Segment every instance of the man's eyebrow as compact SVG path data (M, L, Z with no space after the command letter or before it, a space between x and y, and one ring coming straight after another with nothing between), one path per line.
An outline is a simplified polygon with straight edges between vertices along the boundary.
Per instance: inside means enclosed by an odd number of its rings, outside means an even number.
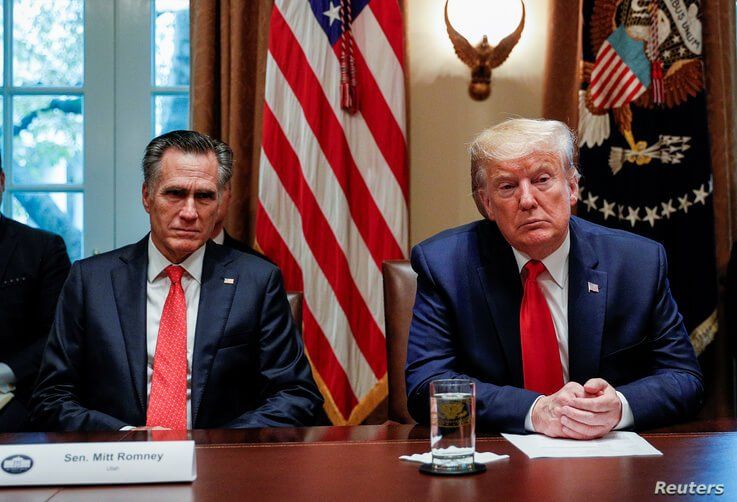
M171 185L167 186L162 186L161 189L162 192L181 191L187 190L186 189L186 188L182 186L178 185Z
M506 180L513 179L516 177L514 173L495 171L494 173L490 175L490 179L493 181Z

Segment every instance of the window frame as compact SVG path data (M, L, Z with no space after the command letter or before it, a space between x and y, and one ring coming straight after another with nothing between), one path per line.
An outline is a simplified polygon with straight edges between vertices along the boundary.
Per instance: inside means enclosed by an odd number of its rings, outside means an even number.
M145 236L149 229L149 220L141 202L142 175L140 165L144 149L153 136L155 120L155 95L190 96L189 86L156 87L154 79L154 36L155 2L151 0L83 0L84 38L84 80L81 88L37 87L29 88L12 86L12 56L13 0L0 0L3 6L4 56L4 78L2 88L4 131L2 145L3 166L6 173L6 191L2 204L3 214L12 217L10 209L13 192L26 191L81 192L83 196L83 258L135 242ZM83 182L78 184L16 185L12 179L12 97L19 95L43 95L48 94L83 95Z

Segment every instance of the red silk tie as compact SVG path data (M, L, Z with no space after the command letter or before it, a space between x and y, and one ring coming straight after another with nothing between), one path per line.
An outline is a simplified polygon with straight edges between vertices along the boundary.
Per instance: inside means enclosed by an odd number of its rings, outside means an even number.
M159 426L177 430L187 430L187 416L186 412L187 398L187 317L185 295L180 281L184 272L183 267L171 265L164 270L172 282L162 311L153 365L153 372L149 400L146 425L150 427Z
M563 376L556 334L551 314L547 302L537 281L537 277L546 270L544 264L536 260L531 260L523 267L524 283L524 292L520 312L520 327L524 380L524 388L546 395L553 394L563 386Z

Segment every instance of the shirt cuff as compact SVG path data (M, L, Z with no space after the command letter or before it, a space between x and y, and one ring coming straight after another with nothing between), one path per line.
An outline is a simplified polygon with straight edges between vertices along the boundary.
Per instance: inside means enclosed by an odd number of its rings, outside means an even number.
M537 402L544 396L540 395L542 396L538 396L529 409L525 418L525 430L529 432L536 432L532 422L532 411Z
M119 431L127 431L135 429L135 427L133 426L128 425L120 428Z
M621 418L619 422L614 428L614 430L620 430L628 428L634 425L634 417L631 409L629 405L627 400L623 394L616 390L616 393L620 400L622 407L622 411Z
M16 378L14 373L12 369L5 363L0 362L0 393L4 393L11 392L15 390L15 386Z

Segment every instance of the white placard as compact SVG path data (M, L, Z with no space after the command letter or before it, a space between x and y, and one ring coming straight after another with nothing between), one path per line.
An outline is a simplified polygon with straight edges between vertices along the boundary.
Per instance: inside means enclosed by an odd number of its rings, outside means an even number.
M121 484L174 482L193 481L196 477L196 466L193 441L156 441L152 442L112 442L0 445L0 486L36 485Z
M503 433L502 435L530 458L560 458L638 456L659 456L663 454L643 438L634 432L622 431L613 431L599 439L583 440L553 438L538 434L520 435Z

